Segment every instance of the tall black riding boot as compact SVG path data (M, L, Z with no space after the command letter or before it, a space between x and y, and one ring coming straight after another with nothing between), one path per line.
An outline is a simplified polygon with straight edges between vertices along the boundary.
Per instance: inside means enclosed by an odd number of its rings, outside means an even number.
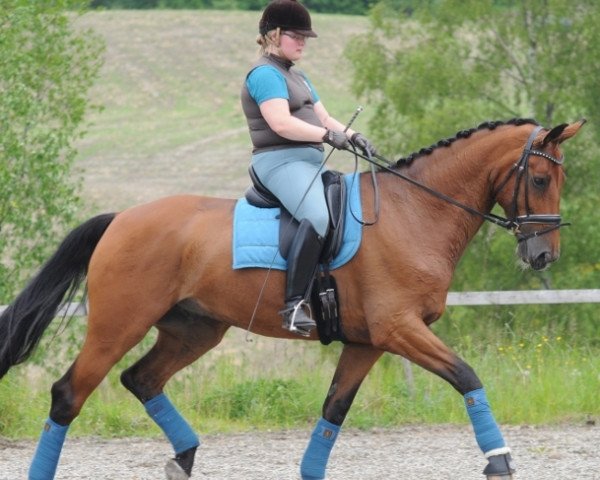
M280 312L283 317L283 328L303 336L309 336L311 331L317 326L311 315L310 306L305 301L309 287L316 271L324 240L315 230L310 221L304 219L300 223L297 233L291 245L288 256L287 282L285 296L285 308Z

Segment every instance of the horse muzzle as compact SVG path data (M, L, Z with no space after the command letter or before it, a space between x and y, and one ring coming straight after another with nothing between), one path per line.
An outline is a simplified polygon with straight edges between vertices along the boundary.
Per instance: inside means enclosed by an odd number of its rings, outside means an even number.
M559 240L557 235L546 235L568 224L562 224L560 215L526 215L515 218L515 224L514 233L518 241L518 253L521 260L533 269L537 271L543 270L548 267L551 263L557 261L560 255Z
M532 240L525 242L519 243L518 248L518 253L519 257L524 264L536 271L540 271L546 269L552 263L558 260L560 255L557 253L553 253L552 250L546 247L538 248L534 245L529 244Z

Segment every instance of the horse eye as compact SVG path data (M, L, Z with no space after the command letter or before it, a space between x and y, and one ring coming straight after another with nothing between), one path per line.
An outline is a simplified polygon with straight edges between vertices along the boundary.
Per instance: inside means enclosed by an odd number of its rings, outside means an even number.
M533 176L532 181L534 186L541 189L546 187L548 185L549 181L548 177L539 177Z

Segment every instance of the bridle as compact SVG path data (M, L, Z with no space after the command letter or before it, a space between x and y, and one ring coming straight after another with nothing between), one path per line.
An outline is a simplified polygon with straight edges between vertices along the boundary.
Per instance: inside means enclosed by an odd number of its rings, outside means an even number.
M515 177L515 184L510 209L511 213L509 219L501 219L509 223L503 226L512 231L520 242L551 232L563 226L569 225L569 223L561 223L561 216L558 214L532 214L529 203L529 157L532 155L542 157L558 165L563 165L564 158L557 158L547 153L540 150L532 149L533 142L543 127L538 126L531 133L519 161L515 163L505 178L496 191L494 197L496 197L505 186L514 173ZM518 199L522 183L524 185L525 193L525 215L518 215ZM521 227L525 225L546 225L547 228L526 234L522 232Z
M434 196L483 219L511 231L516 237L519 243L538 236L546 234L570 224L561 222L561 216L557 214L533 214L530 209L529 202L529 157L533 155L542 157L558 165L563 165L564 158L560 159L540 150L532 149L533 142L543 127L538 126L531 132L520 158L513 166L499 186L495 191L494 198L498 195L507 184L511 177L515 175L515 187L512 197L511 205L509 209L510 214L508 218L491 213L483 213L425 185L391 168L394 164L381 155L373 155L376 159L386 163L386 165L376 162L370 154L363 155L352 149L353 154L386 171L416 186ZM522 182L525 186L525 215L518 215L518 199ZM547 228L529 233L525 233L521 230L521 226L533 224L540 225L547 225Z

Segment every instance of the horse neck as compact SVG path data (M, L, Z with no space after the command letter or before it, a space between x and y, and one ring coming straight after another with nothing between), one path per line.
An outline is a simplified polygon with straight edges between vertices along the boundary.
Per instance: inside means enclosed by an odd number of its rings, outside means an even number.
M484 131L477 132L471 137L457 141L450 146L437 148L431 154L418 157L408 166L396 168L398 172L415 180L431 189L455 200L482 213L489 213L494 204L493 180L502 169L502 164L506 162L506 146L502 147L503 135L495 135L496 132ZM419 246L440 249L442 255L447 254L453 265L457 262L466 247L483 223L483 218L468 212L419 188L389 174L382 174L382 195L387 195L398 217L393 221L402 229L409 225L418 237Z
M465 139L453 144L449 147L439 147L430 154L419 157L406 168L400 171L432 189L480 211L489 211L493 205L493 193L490 179L498 156L496 142L485 141L488 137L483 138ZM445 206L455 209L449 203L445 202Z

